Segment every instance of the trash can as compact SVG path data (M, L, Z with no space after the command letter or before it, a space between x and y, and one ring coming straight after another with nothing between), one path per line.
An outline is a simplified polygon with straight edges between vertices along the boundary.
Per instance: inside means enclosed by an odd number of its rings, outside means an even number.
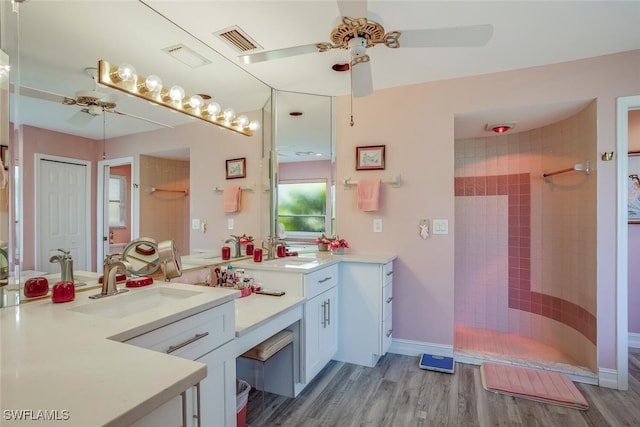
M246 414L249 392L251 390L251 386L248 382L238 379L236 382L237 387L236 388L237 406L236 404L237 420L237 427L245 427L246 421Z

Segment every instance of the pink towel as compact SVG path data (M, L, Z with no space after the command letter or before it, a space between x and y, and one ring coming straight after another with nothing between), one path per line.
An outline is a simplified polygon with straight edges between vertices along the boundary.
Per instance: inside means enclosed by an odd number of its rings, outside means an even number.
M377 211L379 208L380 188L381 180L360 180L358 184L358 209L365 211Z
M240 212L241 191L239 186L229 186L224 188L223 196L224 200L224 212Z

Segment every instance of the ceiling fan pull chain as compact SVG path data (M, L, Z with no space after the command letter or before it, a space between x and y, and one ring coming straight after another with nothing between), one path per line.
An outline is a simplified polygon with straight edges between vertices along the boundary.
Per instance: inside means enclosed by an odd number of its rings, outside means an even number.
M350 79L350 126L352 127L354 126L353 105L353 77L352 68L351 66L349 71Z

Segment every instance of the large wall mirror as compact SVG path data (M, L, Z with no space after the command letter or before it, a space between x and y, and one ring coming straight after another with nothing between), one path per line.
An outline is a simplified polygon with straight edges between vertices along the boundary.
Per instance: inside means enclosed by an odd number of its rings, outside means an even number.
M8 249L23 277L33 272L54 272L59 266L50 264L48 256L60 247L72 250L76 270L101 271L104 254L121 249L128 241L142 236L162 240L175 239L182 254L195 250L218 250L219 240L229 234L225 215L217 210L215 188L226 184L223 172L218 173L226 158L246 157L251 178L242 183L257 189L248 203L246 217L237 218L244 227L235 232L248 232L260 239L277 233L277 188L270 179L278 172L280 164L320 160L314 156L321 153L330 166L326 175L330 229L333 219L334 157L333 98L275 91L214 51L211 41L194 38L141 2L2 2L2 33L10 32L12 72L11 144L15 144L16 180L10 188L17 188L15 247ZM252 137L241 136L96 84L94 69L101 58L115 64L131 63L141 75L159 74L166 85L181 84L187 94L196 93L211 97L221 105L259 120L263 127ZM116 105L109 108L83 103L81 96L92 96L96 91L100 102ZM56 227L63 223L74 226L58 239ZM59 195L58 205L46 205L53 193ZM171 175L171 182L165 185L156 179ZM194 230L193 219L200 219L200 229ZM62 185L61 177L79 186ZM110 24L103 26L88 25L97 21ZM300 110L302 117L288 114ZM302 179L317 179L317 174Z
M18 219L17 252L21 271L54 272L59 267L50 263L48 255L61 247L72 250L76 270L100 271L103 254L143 235L156 223L151 237L157 240L182 239L181 252L187 255L191 248L215 249L219 241L218 226L227 233L223 213L205 217L220 198L213 189L224 184L224 171L217 175L209 173L230 157L246 157L254 172L249 183L256 186L255 199L247 203L247 211L257 211L255 218L268 216L267 193L261 191L269 183L268 167L264 166L271 147L263 148L263 131L269 132L270 126L259 130L250 138L97 85L94 70L101 58L115 64L131 63L141 75L158 74L166 85L181 85L187 94L198 94L260 121L272 119L263 109L270 105L271 89L213 50L206 41L196 39L141 2L20 2L18 3L3 2L2 27L11 31L16 43L10 57L13 66L11 124L21 136L18 160L22 168L21 213ZM191 228L194 207L207 226L197 231ZM268 235L258 221L246 219L252 226L251 233L257 236ZM96 95L98 103L88 103L81 98ZM194 176L209 177L195 182ZM156 205L145 202L150 196Z
M331 97L300 93L277 91L275 95L276 118L275 143L277 149L278 171L276 182L277 198L274 219L278 235L288 242L290 246L302 250L308 250L315 247L315 239L321 232L331 236L335 227L335 144L334 111L335 99Z

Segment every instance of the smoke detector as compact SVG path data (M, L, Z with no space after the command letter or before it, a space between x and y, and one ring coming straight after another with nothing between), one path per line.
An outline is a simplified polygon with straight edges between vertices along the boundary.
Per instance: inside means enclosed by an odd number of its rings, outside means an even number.
M516 123L512 122L508 122L510 123L504 123L486 124L485 126L485 130L491 132L498 134L503 134L511 130L515 127Z

